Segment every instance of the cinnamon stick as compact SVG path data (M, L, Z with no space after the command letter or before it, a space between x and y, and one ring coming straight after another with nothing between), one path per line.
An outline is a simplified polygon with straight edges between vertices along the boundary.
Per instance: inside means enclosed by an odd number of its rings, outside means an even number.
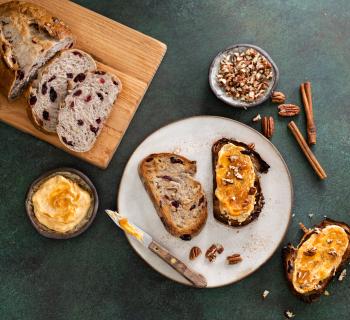
M310 82L306 82L301 84L300 89L306 115L307 127L308 144L312 145L316 144L316 128L313 115L313 105L312 101L311 84Z
M288 125L288 127L291 131L310 164L320 179L324 179L328 176L324 170L309 147L308 145L294 121L291 121Z

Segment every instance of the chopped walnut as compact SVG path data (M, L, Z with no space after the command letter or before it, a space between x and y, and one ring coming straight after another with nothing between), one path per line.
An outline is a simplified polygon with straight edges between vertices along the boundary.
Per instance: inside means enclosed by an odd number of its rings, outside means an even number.
M232 179L222 178L222 183L225 185L229 184L233 184L234 181Z
M332 250L331 248L329 252L328 250L328 254L334 257L336 257L338 255L334 248L332 248Z
M347 272L345 268L340 274L338 278L339 281L343 281L345 279Z
M262 115L258 114L252 119L253 122L257 122L261 120L261 116Z
M246 102L252 102L262 97L270 86L273 75L273 71L271 63L259 52L252 48L249 48L241 52L231 52L224 56L220 63L219 70L216 78L219 85L224 89L226 94L234 99Z
M286 310L285 313L284 313L287 318L290 319L294 317L295 317L295 315L292 311L288 310Z
M262 294L262 298L265 299L266 299L266 298L269 294L270 292L268 290L264 290L264 292Z

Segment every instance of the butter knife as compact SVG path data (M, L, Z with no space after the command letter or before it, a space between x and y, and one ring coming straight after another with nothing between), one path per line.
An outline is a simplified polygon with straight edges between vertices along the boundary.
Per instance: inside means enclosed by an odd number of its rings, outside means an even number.
M188 280L196 287L203 288L207 286L207 282L204 276L194 271L190 268L184 263L180 260L171 254L170 252L155 241L153 239L150 235L143 230L115 211L109 210L105 210L105 211L118 227L128 234L132 236L147 248L157 255L169 265L184 277Z

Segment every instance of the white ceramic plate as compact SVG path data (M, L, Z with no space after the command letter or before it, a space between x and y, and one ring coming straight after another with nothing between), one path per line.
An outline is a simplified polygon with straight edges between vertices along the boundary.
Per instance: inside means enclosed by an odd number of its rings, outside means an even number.
M280 154L270 141L255 130L239 122L230 119L212 116L200 116L186 119L170 124L156 131L143 141L133 154L127 164L121 181L118 198L118 209L120 213L145 230L157 241L195 270L203 274L207 279L208 287L216 287L226 285L237 281L251 274L270 258L281 242L289 225L293 196L292 181L287 167ZM201 233L190 241L184 241L170 235L163 226L138 176L138 165L143 158L154 152L172 152L177 153L197 162L197 172L196 177L201 183L207 195L208 203L208 220ZM248 225L241 228L232 228L217 222L214 218L212 212L212 188L211 147L213 143L223 137L231 138L247 143L255 143L255 149L271 167L268 173L261 176L261 185L265 200L265 204L259 218ZM156 270L165 276L175 281L185 284L190 283L159 258L131 237L127 236L131 245L144 260ZM221 243L224 247L224 252L218 256L215 262L210 263L205 259L204 254L208 247L214 243ZM241 263L234 265L226 265L226 257L234 253L240 253L243 259ZM188 257L190 249L195 245L201 248L203 254L194 261L190 261Z

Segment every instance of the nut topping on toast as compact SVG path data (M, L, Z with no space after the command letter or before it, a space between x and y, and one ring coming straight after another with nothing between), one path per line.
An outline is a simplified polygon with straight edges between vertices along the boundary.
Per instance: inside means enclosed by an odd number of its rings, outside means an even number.
M332 279L347 262L350 256L350 227L344 223L334 221L330 219L326 219L313 229L306 231L299 245L295 248L290 244L283 249L283 257L286 277L293 292L295 294L303 300L310 303L324 293L328 284Z
M214 208L214 217L218 220L228 225L235 227L246 225L258 217L264 204L264 200L259 181L258 172L265 173L270 169L268 165L252 147L237 141L224 138L218 141L213 145L212 150L214 194L213 196Z

